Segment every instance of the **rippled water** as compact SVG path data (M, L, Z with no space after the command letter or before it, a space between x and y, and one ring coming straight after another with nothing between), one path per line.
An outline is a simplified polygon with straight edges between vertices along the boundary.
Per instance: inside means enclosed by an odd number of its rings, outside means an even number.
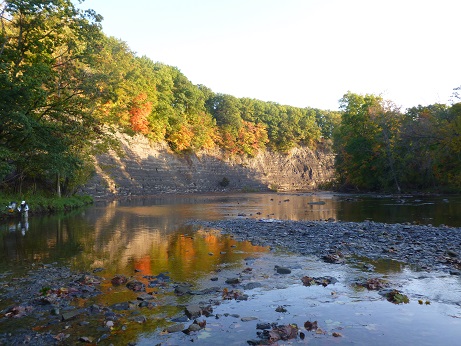
M250 339L257 339L255 324L262 321L303 325L306 320L317 320L325 334L311 333L296 343L369 345L371 339L376 345L398 344L457 344L461 338L461 278L440 273L419 273L402 263L390 261L374 262L375 271L371 273L366 270L369 260L362 258L353 259L348 266L329 265L316 259L271 252L266 247L256 247L247 242L238 242L227 236L194 228L186 223L190 220L213 220L239 217L305 220L333 219L347 221L412 222L461 226L461 199L455 196L443 197L417 197L407 196L403 198L320 194L275 194L260 194L166 196L101 203L94 206L67 214L41 217L31 215L26 223L16 219L0 225L0 239L2 246L0 257L0 273L9 276L18 275L33 263L70 263L74 269L87 271L104 269L97 274L107 279L101 287L108 293L97 298L97 303L111 304L136 299L136 294L123 287L113 288L109 280L116 274L132 276L148 284L144 276L166 273L172 281L192 283L198 289L212 285L210 279L218 272L230 276L237 275L250 264L258 274L252 279L264 282L264 286L250 291L250 300L242 302L225 301L213 311L222 317L208 320L206 329L192 336L178 333L167 337L158 332L170 323L168 318L181 313L183 306L201 298L192 296L176 297L171 291L165 292L155 289L159 302L155 309L141 312L149 317L148 323L131 327L116 340L126 342L136 340L139 345L164 344L181 344L192 341L208 345L230 344L243 345ZM396 305L389 303L375 292L355 289L352 284L356 279L371 276L382 276L410 296L410 304ZM303 275L318 276L327 275L336 277L340 282L330 287L303 287L299 279ZM274 273L274 265L281 263L294 269L291 275L282 277ZM232 315L255 316L259 320L244 322ZM274 312L278 305L286 306L287 313ZM430 301L430 305L418 305L418 299ZM334 331L340 333L342 337L334 338L330 335Z

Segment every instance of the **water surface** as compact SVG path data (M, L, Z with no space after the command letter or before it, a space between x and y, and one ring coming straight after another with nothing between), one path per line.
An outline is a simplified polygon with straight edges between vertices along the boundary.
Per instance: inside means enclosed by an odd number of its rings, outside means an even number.
M330 265L311 258L271 252L269 248L254 246L247 242L239 242L216 231L206 231L190 225L189 220L217 220L225 218L263 218L289 220L327 220L358 221L371 220L390 223L403 222L456 226L461 226L461 198L457 196L406 197L321 194L255 194L162 196L102 203L64 215L42 216L30 216L27 221L11 220L0 225L0 239L2 246L0 257L0 272L6 280L20 274L34 263L54 263L70 264L75 270L95 271L105 279L102 288L107 294L97 297L96 303L112 304L136 299L136 294L123 287L112 287L110 280L115 274L123 274L148 283L146 276L155 276L164 273L174 282L189 282L198 290L214 284L209 279L225 273L229 276L239 275L247 266L252 266L264 283L263 288L252 290L249 301L225 301L214 310L222 318L208 321L208 327L195 335L186 336L181 333L165 337L158 332L171 323L170 318L182 313L183 306L200 298L190 296L176 297L171 290L152 288L158 298L158 307L142 313L148 316L148 322L142 325L131 326L117 340L127 342L136 340L141 346L162 342L166 344L180 344L192 341L210 345L227 344L239 345L257 337L255 326L257 322L295 323L302 327L306 320L318 320L326 334L313 334L298 343L321 344L338 343L342 344L367 345L371 337L379 344L386 345L391 339L393 344L456 344L450 341L461 339L461 278L441 273L418 273L404 263L384 261L380 264L361 257L347 266ZM410 304L396 305L388 302L375 292L358 291L351 286L352 281L371 275L385 277L400 289L405 289L411 298ZM340 281L332 287L304 287L298 279L304 275L328 275L336 277ZM274 274L274 267L278 262L294 268L292 275L283 278ZM230 315L257 316L258 320L246 322ZM281 305L286 306L287 313L278 313L274 310ZM374 265L375 272L366 271L367 263ZM332 331L341 333L343 337L331 338ZM418 299L429 301L430 305L418 305Z

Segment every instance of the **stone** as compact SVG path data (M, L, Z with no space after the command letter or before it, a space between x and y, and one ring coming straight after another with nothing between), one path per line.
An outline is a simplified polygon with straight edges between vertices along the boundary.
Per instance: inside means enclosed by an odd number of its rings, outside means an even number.
M84 310L82 309L77 309L75 310L69 311L62 314L61 316L61 320L64 321L68 321L76 317L84 312Z
M185 312L187 316L191 319L197 318L201 316L202 312L200 306L196 305L190 305L185 308Z
M291 269L284 267L276 266L275 268L277 273L280 274L289 274L291 273Z
M258 318L253 316L248 316L250 317L242 317L239 319L243 322L247 322L255 320L259 319Z
M164 330L169 333L174 333L183 331L185 328L183 323L179 323L168 327Z

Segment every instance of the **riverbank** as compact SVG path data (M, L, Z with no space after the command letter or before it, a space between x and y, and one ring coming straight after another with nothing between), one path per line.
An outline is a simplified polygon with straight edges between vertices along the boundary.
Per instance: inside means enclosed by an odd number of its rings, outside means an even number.
M292 221L241 219L209 222L194 222L195 227L212 231L219 230L239 241L248 240L257 245L272 248L273 252L282 251L286 256L263 255L259 259L246 258L239 269L218 268L200 283L200 288L188 282L173 282L166 272L147 277L141 270L136 270L131 277L119 276L104 278L104 268L98 268L86 273L75 273L65 266L32 264L26 277L12 278L6 273L0 276L1 309L0 314L0 345L32 344L37 345L67 344L136 345L152 344L167 345L190 343L203 345L236 344L274 344L279 340L302 343L304 339L323 338L319 342L330 343L346 334L348 342L363 343L365 339L355 340L354 333L370 332L356 328L346 331L336 324L316 323L315 316L332 308L328 301L341 301L332 313L337 314L341 307L357 300L357 291L351 299L352 285L361 285L362 289L379 292L365 295L372 305L391 299L394 304L403 304L411 300L435 306L436 302L427 296L411 296L402 284L382 275L363 259L396 261L409 264L426 273L441 273L445 277L460 277L461 229L443 226L439 227L404 224L387 224L372 222ZM316 295L309 299L309 319L300 324L296 319L307 300L298 292L277 300L265 298L269 292L290 292L294 289L317 290ZM132 292L132 298L126 301L107 304L95 301L95 297L125 291ZM360 272L349 270L343 278L337 269L359 264L364 265L370 280L358 281ZM156 315L156 307L168 304L174 315L172 319ZM150 330L151 337L140 342L134 335ZM323 268L314 261L304 264L304 259L313 257L327 263ZM434 323L440 341L444 334L444 327ZM461 316L458 305L455 309L456 322ZM169 296L176 296L179 302L174 302ZM379 306L379 312L386 311L384 306ZM349 325L345 319L341 325ZM220 256L211 252L209 256Z
M53 197L39 196L41 195L21 196L18 200L18 196L6 195L0 195L0 216L0 220L5 219L14 218L19 216L17 210L10 212L8 207L12 201L15 201L18 207L22 200L26 200L29 207L29 215L38 214L57 213L55 212L67 211L82 207L93 203L93 198L89 196Z

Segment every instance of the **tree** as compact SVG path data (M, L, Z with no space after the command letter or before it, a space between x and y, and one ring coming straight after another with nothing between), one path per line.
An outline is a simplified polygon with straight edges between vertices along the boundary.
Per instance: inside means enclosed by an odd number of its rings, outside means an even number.
M41 179L47 181L53 174L56 178L58 187L78 170L81 162L83 150L91 140L100 137L100 125L93 113L97 102L103 97L99 88L100 74L91 67L100 46L101 36L100 22L102 18L91 10L85 11L78 10L70 0L9 0L1 3L0 67L0 89L2 96L0 104L0 152L4 177L18 183L20 188L24 179Z
M386 119L392 116L395 110L386 108L381 97L373 95L360 95L349 92L340 100L340 107L343 112L340 124L334 136L334 146L337 153L336 164L336 169L339 180L343 185L370 190L376 190L389 188L388 177L392 176L395 183L397 178L394 165L391 133ZM395 187L398 191L400 184L396 183Z
M139 132L145 135L149 134L149 124L148 117L152 110L152 103L147 100L147 94L141 93L132 101L131 106L129 110L130 116L131 114L130 120L132 128L135 132Z

